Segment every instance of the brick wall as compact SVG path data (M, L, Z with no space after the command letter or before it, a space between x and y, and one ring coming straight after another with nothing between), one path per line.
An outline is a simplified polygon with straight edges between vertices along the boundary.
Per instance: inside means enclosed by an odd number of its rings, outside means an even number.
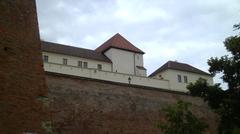
M195 98L182 94L171 92L166 92L149 88L133 87L127 86L129 85L109 83L85 79L77 78L49 73L46 76L46 81L50 92L52 117L55 130L56 133L73 134L140 134L161 134L160 130L156 126L157 121L164 120L164 116L162 112L158 112L161 108L165 107L169 104L175 104L177 100L182 100L194 103L193 104L192 109L197 116L209 124L208 134L212 134L216 133L216 115L211 112L205 103L199 98Z
M34 0L1 0L0 3L0 114L0 134L16 134L21 133L25 131L40 131L41 127L41 123L43 118L44 108L42 104L38 99L46 95L47 92L43 72L39 35L36 11L35 2Z

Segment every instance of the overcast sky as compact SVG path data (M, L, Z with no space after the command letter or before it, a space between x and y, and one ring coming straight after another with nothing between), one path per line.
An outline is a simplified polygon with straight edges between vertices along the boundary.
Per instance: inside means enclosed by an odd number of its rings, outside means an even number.
M222 42L227 37L234 34L232 26L240 21L240 0L153 0L37 0L37 8L41 39L43 40L90 49L94 49L118 32L136 46L145 52L144 58L144 62L148 75L154 71L169 60L182 62L190 64L204 71L208 71L207 59L214 57L223 55L227 53ZM215 82L220 82L219 78L215 78Z

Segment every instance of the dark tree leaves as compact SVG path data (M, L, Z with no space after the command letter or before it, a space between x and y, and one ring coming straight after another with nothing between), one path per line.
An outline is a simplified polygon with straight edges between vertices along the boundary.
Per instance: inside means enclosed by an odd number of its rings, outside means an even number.
M224 91L220 88L220 84L216 84L212 86L208 84L206 80L201 78L194 83L195 84L191 83L187 86L187 88L189 91L190 95L195 96L201 97L205 100L203 101L207 101L208 105L213 108L216 109L220 107L225 96Z
M191 103L184 102L182 101L178 101L176 105L168 106L167 108L163 109L163 112L165 112L167 120L168 121L159 123L158 127L162 129L162 131L166 134L202 134L208 126L206 123L200 120L194 115L192 113L189 109L189 108L191 105Z
M232 55L226 55L219 58L215 57L208 60L208 64L210 67L209 72L214 75L218 73L222 73L222 80L228 84L228 89L224 91L219 86L219 84L212 85L208 85L206 81L199 79L196 83L192 83L188 85L189 92L193 96L198 96L203 98L208 103L210 107L220 115L219 132L221 134L231 134L239 132L240 124L240 67L240 36L232 36L225 39L224 43L226 50ZM237 30L240 29L240 23L233 26Z

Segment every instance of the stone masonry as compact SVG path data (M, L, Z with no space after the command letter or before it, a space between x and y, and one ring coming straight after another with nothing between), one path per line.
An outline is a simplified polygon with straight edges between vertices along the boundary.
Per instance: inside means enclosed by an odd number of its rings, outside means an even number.
M181 100L193 103L192 109L194 114L209 124L208 134L212 134L216 133L216 116L200 98L194 98L190 96L178 93L168 92L165 91L141 87L134 87L126 85L110 83L76 77L47 73L46 78L47 84L49 88L52 104L51 106L54 131L57 133L72 134L161 134L160 130L155 126L159 120L164 120L164 114L160 110L170 104L175 104L177 100Z

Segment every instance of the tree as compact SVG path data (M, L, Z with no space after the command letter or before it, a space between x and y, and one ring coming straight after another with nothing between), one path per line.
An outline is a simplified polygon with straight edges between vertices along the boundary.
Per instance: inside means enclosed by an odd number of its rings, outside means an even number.
M162 111L166 113L167 122L163 122L159 123L158 127L166 134L202 134L205 130L207 128L207 124L202 121L201 121L195 116L192 113L189 109L189 106L191 106L191 103L187 103L182 101L178 101L176 105L169 106Z
M216 84L212 86L208 85L204 80L199 79L196 83L192 83L187 86L189 90L191 95L196 96L202 97L216 113L218 113L220 117L219 130L219 134L230 134L234 133L239 132L240 124L240 67L240 35L235 35L225 39L224 44L227 51L231 53L231 55L226 55L219 58L215 57L208 60L208 65L210 66L209 71L213 76L218 73L222 74L222 80L228 84L228 89L223 91L220 87L220 84ZM240 23L235 25L234 26L235 30L240 30Z
M223 100L222 98L223 98L225 94L224 92L220 86L220 84L216 84L211 86L212 85L209 85L205 79L200 78L193 84L194 83L190 83L187 87L187 88L192 96L203 97L201 98L205 99L203 100L208 102L208 105L214 109L218 109L221 105Z

